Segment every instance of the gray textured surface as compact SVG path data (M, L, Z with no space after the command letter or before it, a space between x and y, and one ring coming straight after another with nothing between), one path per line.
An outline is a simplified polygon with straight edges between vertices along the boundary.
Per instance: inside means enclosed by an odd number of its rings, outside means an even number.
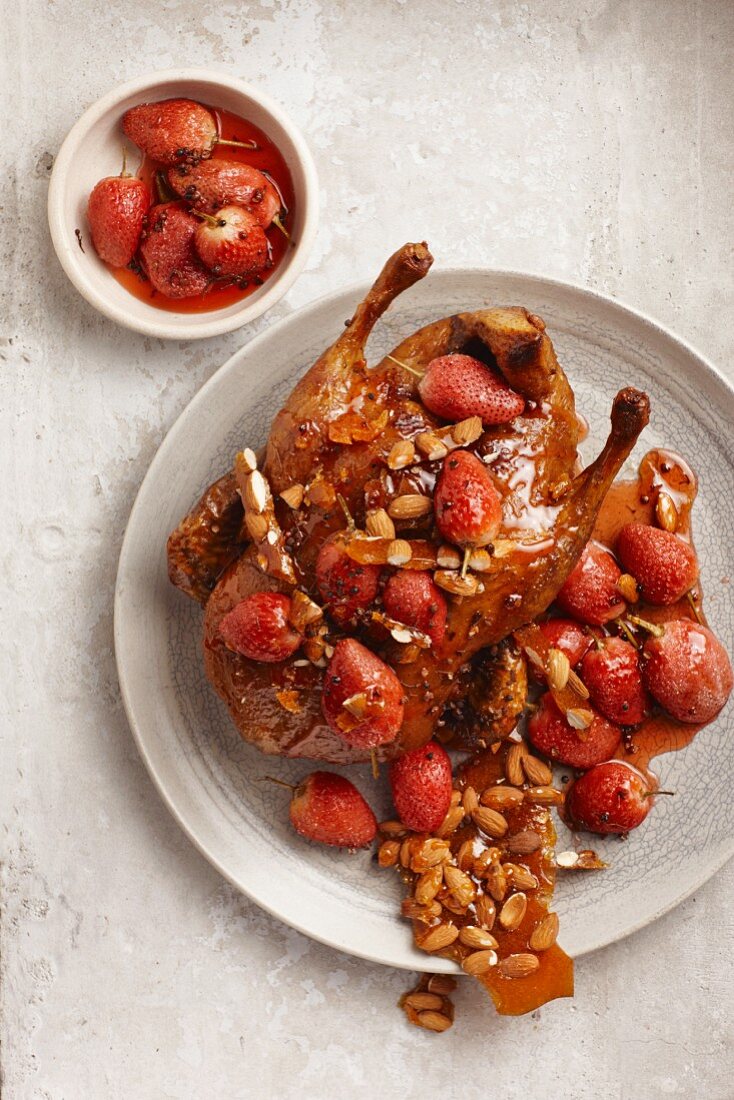
M728 2L450 2L280 3L109 3L104 14L69 0L6 7L4 27L9 92L2 157L9 186L3 205L2 464L5 514L3 670L3 1095L13 1100L74 1100L78 1097L374 1097L525 1095L533 1100L689 1097L729 1100L732 1094L732 865L681 907L638 935L579 963L575 1003L556 1002L529 1019L500 1020L470 987L459 998L460 1027L440 1039L407 1030L393 1008L406 976L340 956L291 932L233 893L191 847L160 803L135 752L120 705L111 647L111 595L121 535L135 492L161 438L192 394L248 334L187 346L157 343L114 328L86 306L63 276L50 251L43 210L52 154L79 112L120 78L179 63L210 64L264 84L303 127L318 162L323 194L322 226L310 264L276 316L376 269L388 249L409 238L426 237L442 263L507 266L572 278L631 301L671 325L731 373L727 311L731 311L731 57L734 11Z

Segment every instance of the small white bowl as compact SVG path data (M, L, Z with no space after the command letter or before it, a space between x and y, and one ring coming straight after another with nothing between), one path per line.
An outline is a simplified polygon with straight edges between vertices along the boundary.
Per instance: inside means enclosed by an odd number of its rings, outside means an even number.
M265 94L236 78L202 69L177 69L144 76L117 87L87 110L69 132L55 160L48 196L48 215L53 244L63 268L83 297L110 319L146 335L172 339L195 339L215 336L233 330L259 317L285 295L303 268L315 236L318 219L318 182L314 163L303 137L281 109ZM291 173L295 196L295 212L292 233L296 246L288 250L270 279L249 297L216 311L190 313L165 311L139 300L118 282L94 252L86 220L88 194L102 177L119 174L122 146L127 143L121 128L121 117L131 106L174 97L191 98L238 114L262 129L280 150ZM85 250L81 250L75 230L81 229Z

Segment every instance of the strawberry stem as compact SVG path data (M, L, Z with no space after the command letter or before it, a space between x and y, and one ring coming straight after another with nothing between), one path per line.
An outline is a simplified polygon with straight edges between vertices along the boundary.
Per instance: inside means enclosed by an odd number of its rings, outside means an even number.
M126 170L127 160L127 153L126 148L123 144L122 149L122 167L120 175L121 178L126 178L128 174Z
M252 141L246 142L235 140L225 139L218 137L215 143L227 146L243 148L251 150L257 150L259 147L256 142Z
M336 493L337 500L345 515L349 532L353 534L356 530L356 524L347 504L342 494Z
M627 623L620 619L619 622L619 626L621 631L630 643L637 649L639 649L639 643L636 637L627 624ZM602 648L601 642L597 639L595 639L597 650Z
M408 372L419 378L423 377L422 373L391 355L387 353L386 358L390 360Z
M291 235L283 223L280 213L277 213L272 220L272 224L274 224L286 238L290 242L291 247L295 247L295 242L292 238Z
M690 590L686 595L687 599L695 618L699 624L703 625L703 619L701 613L694 597Z
M280 779L267 775L266 775L262 777L261 776L259 781L267 781L288 789L292 792L297 791L297 786L288 783Z
M461 578L464 579L467 573L472 550L471 547L466 547L464 551L464 555L461 570Z
M372 773L373 777L375 780L379 779L379 767L375 748L374 747L370 749L370 754Z
M639 617L634 615L628 615L629 621L645 630L654 637L658 638L663 636L664 632L663 628Z
M644 798L648 798L655 797L659 795L672 796L676 794L676 792L671 790L651 790L646 792L641 796Z

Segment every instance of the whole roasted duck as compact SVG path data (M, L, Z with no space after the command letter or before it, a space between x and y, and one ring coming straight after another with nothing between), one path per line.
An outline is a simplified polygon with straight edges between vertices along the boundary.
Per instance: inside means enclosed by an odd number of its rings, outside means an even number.
M385 760L424 743L458 714L464 744L485 743L511 728L524 702L524 670L508 636L548 608L588 541L603 497L648 419L648 397L628 387L612 403L610 437L596 460L580 472L577 451L581 431L572 391L541 319L523 308L491 308L444 318L412 334L372 370L365 363L365 344L374 325L396 296L427 274L433 260L425 244L409 244L394 253L344 331L299 382L273 423L261 467L250 450L237 456L234 469L213 485L168 539L169 577L182 590L205 605L204 650L206 672L243 736L266 752L346 763L368 759L374 751ZM345 637L357 639L398 677L403 717L397 735L374 746L349 741L350 725L359 724L361 697L347 700L346 724L325 717L322 694L326 677L332 691L334 650ZM524 401L524 410L507 423L484 429L474 418L453 426L431 414L420 399L418 383L431 360L454 353L468 354L499 374ZM491 541L473 549L455 548L437 534L433 499L446 462L456 466L459 452L480 460L500 497L501 519ZM293 596L294 622L304 641L289 659L273 663L252 660L223 640L222 621L246 598L262 591ZM448 605L445 631L437 642L385 613L382 590L389 577L404 570L425 572L439 585ZM326 540L353 563L360 586L360 569L380 571L372 601L351 614L348 596L325 609L317 572Z

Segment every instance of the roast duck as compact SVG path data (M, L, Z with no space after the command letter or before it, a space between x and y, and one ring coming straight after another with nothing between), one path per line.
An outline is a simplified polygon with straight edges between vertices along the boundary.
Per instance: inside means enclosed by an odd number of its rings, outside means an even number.
M203 650L207 675L243 737L267 753L348 764L373 758L390 759L437 736L467 750L493 742L512 730L525 702L525 667L511 635L549 607L588 542L602 500L648 419L648 398L633 388L622 389L613 401L609 438L594 463L581 470L577 450L583 429L574 408L574 395L541 319L522 307L495 307L442 318L412 334L371 370L365 362L365 343L375 323L400 293L427 275L433 261L425 243L402 246L391 258L341 334L297 384L273 424L261 457L246 449L234 459L234 468L212 485L168 539L170 581L204 606ZM508 422L488 426L474 416L454 425L428 411L417 389L429 362L456 353L472 356L521 397L522 410ZM221 623L248 597L263 592L284 593L298 647L286 660L254 660L240 652ZM453 475L458 499L465 483L470 493L478 464L499 504L491 538L448 540L437 509L456 507L440 478ZM385 585L403 572L419 573L446 612L445 627L433 635L385 612ZM377 682L345 698L338 695L348 638L367 649L367 681L373 656ZM337 561L330 591L322 566ZM398 720L380 724L380 706ZM456 482L466 464L470 475Z

